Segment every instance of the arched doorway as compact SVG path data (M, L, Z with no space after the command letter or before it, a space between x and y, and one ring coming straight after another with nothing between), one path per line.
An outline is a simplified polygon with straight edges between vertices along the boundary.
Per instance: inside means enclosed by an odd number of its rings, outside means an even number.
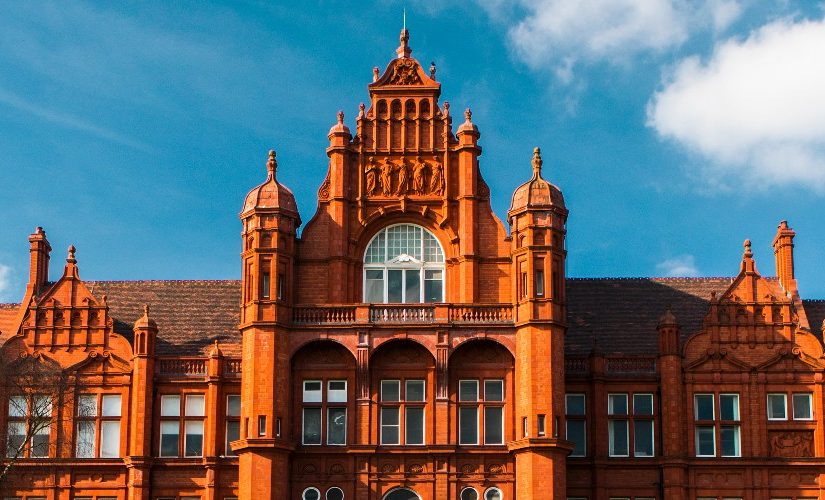
M384 500L420 500L420 497L413 491L409 489L405 488L399 488L391 491L386 495L384 496Z

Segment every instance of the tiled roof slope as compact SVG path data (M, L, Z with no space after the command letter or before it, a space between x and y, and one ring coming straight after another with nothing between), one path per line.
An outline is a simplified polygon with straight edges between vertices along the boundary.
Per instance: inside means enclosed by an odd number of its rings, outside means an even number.
M821 339L823 322L825 319L825 300L803 300L803 306L806 312L811 331Z
M165 281L99 281L85 282L92 294L100 300L105 293L110 309L110 315L115 319L114 330L132 340L133 335L132 325L143 315L143 304L150 304L150 316L157 324L159 330L155 353L159 355L197 356L206 354L215 339L219 341L223 354L230 356L240 356L241 336L237 328L238 324L241 286L239 280L215 280Z
M19 310L21 304L5 303L0 303L0 345L15 332L12 332L14 321Z
M567 355L586 355L593 349L595 336L597 349L603 353L654 354L658 352L658 336L656 328L660 318L669 306L680 324L682 342L701 328L702 322L708 311L711 292L722 294L732 283L733 277L719 278L575 278L567 279L568 329L565 345Z

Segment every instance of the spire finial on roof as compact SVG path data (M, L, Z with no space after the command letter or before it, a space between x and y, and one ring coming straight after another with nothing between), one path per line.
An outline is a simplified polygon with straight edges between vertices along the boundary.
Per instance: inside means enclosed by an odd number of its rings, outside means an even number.
M337 120L338 124L343 124L344 118L344 112L341 110L340 109L337 113Z
M541 176L541 170L543 163L542 157L541 156L541 152L539 147L535 147L533 152L532 163L532 167L534 176Z
M467 122L471 122L472 114L472 112L470 108L469 107L465 109L464 113L465 119Z
M436 72L436 65L434 61L432 61L429 69L430 73L430 78L434 80L435 80Z
M267 165L267 169L270 176L274 178L276 173L277 167L276 153L274 149L269 151L269 153Z
M746 239L743 244L744 248L744 252L743 257L746 258L752 258L753 256L751 248L751 241L750 239Z
M76 249L74 245L69 245L68 250L67 263L72 263L72 264L76 263L75 252L76 254Z
M144 304L143 308L144 314L144 316L148 317L149 315L150 308L149 304Z
M400 45L396 51L398 58L409 58L411 54L411 49L409 46L409 32L404 21L404 26L401 31L400 36Z
M359 110L358 119L363 119L365 116L365 105L362 101L359 105Z

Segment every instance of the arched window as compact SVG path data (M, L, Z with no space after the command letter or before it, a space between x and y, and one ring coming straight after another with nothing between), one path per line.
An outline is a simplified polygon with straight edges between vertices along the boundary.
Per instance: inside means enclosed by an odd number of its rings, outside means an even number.
M384 498L384 500L420 500L420 497L413 491L409 489L405 488L399 488L393 490L387 494Z
M501 491L497 488L489 488L485 493L484 500L503 500L503 496Z
M364 302L373 303L405 303L440 302L444 301L444 253L439 242L432 233L422 227L410 224L398 224L386 228L373 237L366 250L364 257Z
M304 490L302 494L302 500L320 500L321 496L320 492L317 488L309 487Z
M474 488L468 487L462 490L460 496L460 500L477 500L479 499L477 491Z
M326 500L344 500L344 495L343 490L337 487L332 487L327 490L326 495Z

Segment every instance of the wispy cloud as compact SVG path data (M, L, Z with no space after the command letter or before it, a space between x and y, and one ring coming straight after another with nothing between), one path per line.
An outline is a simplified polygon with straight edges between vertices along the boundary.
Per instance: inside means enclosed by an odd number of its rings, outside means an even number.
M12 268L9 266L0 263L0 302L5 302L10 300L9 293L10 295L12 284Z
M743 186L758 190L778 185L801 185L825 193L825 98L822 91L825 86L825 67L822 63L822 48L825 44L825 20L815 21L782 19L767 24L743 39L732 38L719 43L707 62L695 56L682 59L665 79L662 89L653 96L648 105L648 124L663 138L672 140L698 155L703 162L702 176L710 187L724 188L729 185Z
M147 152L152 151L152 147L146 144L103 127L98 126L79 117L41 106L28 101L0 87L0 103L58 125L89 134L102 139L122 145Z
M657 274L668 277L694 277L699 276L700 272L695 262L695 256L688 254L684 254L662 261L656 265Z

